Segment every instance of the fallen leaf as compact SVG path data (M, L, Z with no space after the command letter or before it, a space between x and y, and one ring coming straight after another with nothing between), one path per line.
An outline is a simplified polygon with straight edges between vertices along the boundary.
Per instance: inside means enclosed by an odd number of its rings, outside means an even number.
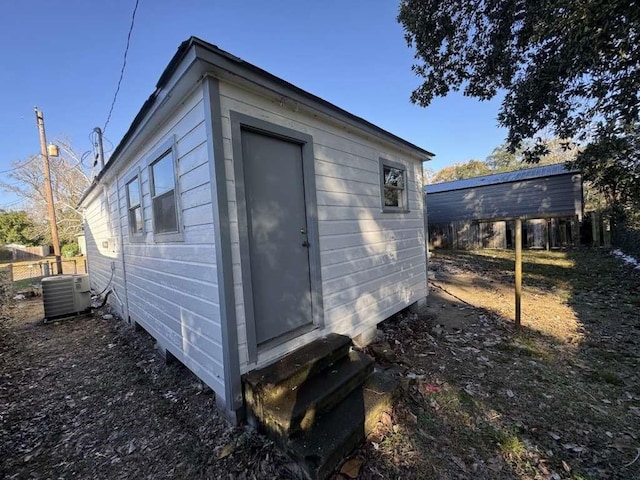
M553 432L549 432L549 435L556 441L560 439L562 437L558 434Z
M571 467L567 464L567 462L563 460L562 463L562 465L565 471L568 473L571 471Z
M361 467L363 463L363 460L357 457L354 457L347 460L343 465L340 471L341 474L349 478L354 479L358 477Z
M217 453L216 458L220 460L225 458L231 454L235 449L235 443L230 443L226 445Z
M466 464L458 457L452 455L451 458L454 463L462 470L466 472L468 471L467 468Z
M393 425L392 419L389 413L385 412L383 412L380 417L381 422L386 428L391 429Z
M431 384L422 384L421 388L424 393L437 393L441 391L441 387Z

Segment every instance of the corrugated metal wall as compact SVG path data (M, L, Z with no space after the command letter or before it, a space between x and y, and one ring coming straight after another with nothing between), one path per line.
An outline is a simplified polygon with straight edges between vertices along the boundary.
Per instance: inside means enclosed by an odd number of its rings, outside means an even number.
M427 194L429 224L443 224L468 220L481 220L514 218L519 216L533 218L582 215L582 180L580 174L569 173L564 175L559 175L508 183L475 187Z

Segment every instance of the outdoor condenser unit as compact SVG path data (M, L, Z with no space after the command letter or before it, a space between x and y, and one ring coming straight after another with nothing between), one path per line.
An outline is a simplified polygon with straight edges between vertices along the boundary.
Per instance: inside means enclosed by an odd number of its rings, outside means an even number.
M46 277L41 280L45 317L45 322L70 316L89 310L91 305L91 298L89 277L86 273L77 275L65 275Z

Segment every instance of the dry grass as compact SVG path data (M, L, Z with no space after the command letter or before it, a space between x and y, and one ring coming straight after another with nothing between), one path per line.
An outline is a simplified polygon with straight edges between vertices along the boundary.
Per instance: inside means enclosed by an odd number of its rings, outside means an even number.
M370 443L365 451L370 478L376 478L375 472L386 472L386 478L571 479L640 479L640 460L632 463L640 447L640 345L637 339L640 316L634 297L640 286L640 279L607 254L596 251L574 252L525 252L524 267L523 329L517 333L513 328L513 251L438 253L432 257L436 280L432 284L429 308L420 316L407 314L383 325L385 336L405 365L405 373L417 379L393 414L397 425L377 447ZM411 459L403 464L399 458Z

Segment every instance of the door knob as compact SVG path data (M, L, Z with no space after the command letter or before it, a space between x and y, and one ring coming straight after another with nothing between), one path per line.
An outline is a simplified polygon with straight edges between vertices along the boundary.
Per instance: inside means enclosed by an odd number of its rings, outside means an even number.
M308 241L306 240L304 240L302 244L302 246L308 248L310 245Z

